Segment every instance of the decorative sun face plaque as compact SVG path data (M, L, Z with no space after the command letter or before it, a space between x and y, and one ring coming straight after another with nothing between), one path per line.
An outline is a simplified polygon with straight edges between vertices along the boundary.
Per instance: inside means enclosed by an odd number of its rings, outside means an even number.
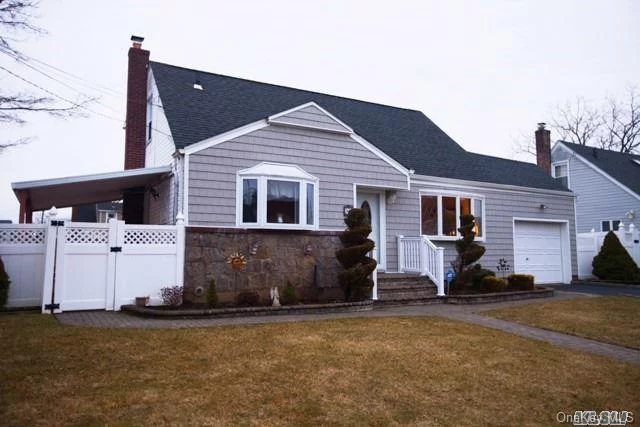
M236 252L227 257L226 262L228 264L230 264L231 268L235 271L240 271L244 269L247 264L247 261L245 257L241 254Z

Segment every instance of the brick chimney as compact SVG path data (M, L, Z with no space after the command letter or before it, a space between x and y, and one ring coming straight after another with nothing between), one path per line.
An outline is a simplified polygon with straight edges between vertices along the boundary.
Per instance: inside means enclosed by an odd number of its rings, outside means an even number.
M125 154L124 169L145 168L146 136L147 79L150 51L141 49L144 38L133 35L131 39L133 43L128 52L127 106L126 111L125 146ZM123 191L123 218L126 223L135 224L144 224L144 206L145 188L131 188Z
M141 168L145 167L146 133L147 76L150 52L141 48L144 37L132 36L131 39L133 44L128 53L128 70L127 93L126 123L125 140L125 160L124 169L130 169Z
M551 145L550 130L545 129L546 123L538 123L538 127L535 133L536 146L537 166L545 170L550 176L551 172Z

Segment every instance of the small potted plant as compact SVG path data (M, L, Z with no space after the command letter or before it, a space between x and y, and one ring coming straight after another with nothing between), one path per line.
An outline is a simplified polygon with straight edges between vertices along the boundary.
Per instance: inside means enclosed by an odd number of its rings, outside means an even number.
M140 297L135 297L135 305L139 307L145 307L149 302L150 297L148 296L144 296Z

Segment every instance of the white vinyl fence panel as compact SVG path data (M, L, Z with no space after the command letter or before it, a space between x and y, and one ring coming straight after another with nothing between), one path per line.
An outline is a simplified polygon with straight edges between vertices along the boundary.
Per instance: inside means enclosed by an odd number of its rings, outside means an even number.
M150 297L150 304L162 304L160 293L162 287L183 285L185 227L181 214L177 219L177 225L131 225L112 219L108 224L80 223L56 220L52 210L50 223L43 225L20 224L0 225L0 254L11 280L8 307L40 306L43 313L77 310L119 310L122 305L135 303L135 297Z
M593 258L598 254L602 246L605 237L608 232L597 232L593 231L588 233L578 233L577 238L578 266L578 279L584 279L593 278L592 267ZM615 232L622 244L639 267L640 265L640 246L638 229L632 223L628 228L624 228L624 224L620 224L620 229Z
M0 224L0 256L11 281L7 303L7 307L23 307L40 306L42 299L42 286L44 278L45 252L45 245L47 228L45 225L21 224Z

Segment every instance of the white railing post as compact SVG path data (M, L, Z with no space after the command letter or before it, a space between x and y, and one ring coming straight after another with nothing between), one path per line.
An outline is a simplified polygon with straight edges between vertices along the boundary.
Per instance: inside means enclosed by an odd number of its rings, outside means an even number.
M404 272L404 255L403 240L401 240L405 237L403 235L399 235L397 236L398 266L398 271L400 272Z
M186 234L184 216L181 212L176 217L176 229L177 234L176 239L176 286L184 286L184 263L186 246L185 246ZM375 282L374 280L374 292L376 292ZM374 271L374 278L376 277Z
M372 298L373 300L377 300L378 299L377 290L377 267L372 273L373 285L372 294Z
M444 248L438 246L437 251L437 267L436 265L437 273L436 272L437 281L436 286L437 284L438 291L437 296L445 296L444 285Z
M428 271L429 264L428 259L429 256L427 243L425 235L421 237L419 249L420 251L420 268L422 276L426 276Z

